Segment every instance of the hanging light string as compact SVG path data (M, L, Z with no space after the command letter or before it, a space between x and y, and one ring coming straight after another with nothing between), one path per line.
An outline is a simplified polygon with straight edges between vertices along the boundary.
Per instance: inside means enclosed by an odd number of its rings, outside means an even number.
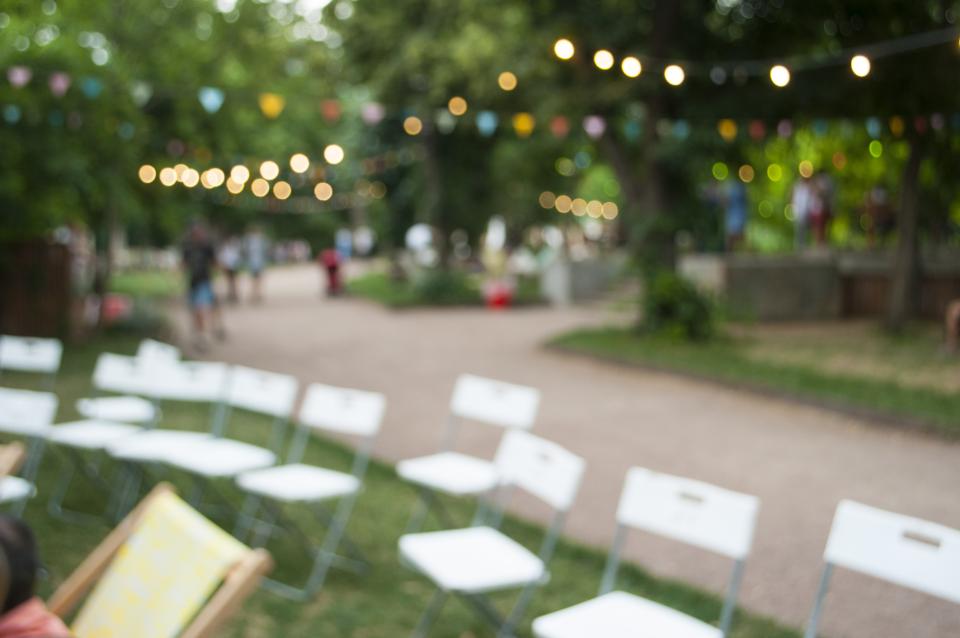
M701 74L710 76L716 83L721 84L725 81L727 72L731 71L742 76L765 76L774 68L781 67L800 72L848 64L853 57L860 56L868 59L881 59L950 42L959 44L960 28L950 27L853 47L844 48L839 51L761 59L723 60L712 62L629 55L621 59L622 70L629 77L639 77L643 62L660 71L673 70L672 77L666 77L670 84L678 85L676 68L681 68L686 76ZM570 38L560 38L553 44L554 55L561 60L569 60L574 57L576 49ZM615 56L607 49L599 49L593 56L593 60L598 69L606 71L615 66ZM722 80L717 82L717 69L722 71Z

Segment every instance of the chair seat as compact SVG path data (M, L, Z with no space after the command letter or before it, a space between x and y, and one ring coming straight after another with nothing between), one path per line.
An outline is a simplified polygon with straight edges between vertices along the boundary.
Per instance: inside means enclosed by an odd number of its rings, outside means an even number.
M110 444L144 431L141 427L124 423L118 423L106 420L89 419L52 426L48 432L48 440L58 445L91 450L102 450Z
M462 529L403 535L398 542L401 558L405 563L421 572L443 590L467 593L481 593L518 587L543 581L547 574L545 565L536 555L500 532L490 527L475 527Z
M132 396L114 396L110 397L88 398L77 400L76 408L80 415L88 419L100 419L108 421L139 424L146 423L154 420L157 412L155 406L149 401L140 397Z
M276 462L276 455L269 450L235 440L211 437L180 448L166 455L164 461L175 468L210 478L220 478L233 477L248 472L271 466Z
M200 442L211 438L210 434L199 432L172 430L150 430L138 433L112 443L106 447L106 451L112 456L122 460L138 462L162 462L182 448L193 446Z
M247 472L237 478L238 485L245 491L286 502L318 501L345 496L357 492L361 483L352 475L322 468L301 464L294 464Z
M534 635L538 638L591 638L595 636L606 638L722 638L722 632L717 628L668 607L628 593L612 592L566 609L537 618L533 624Z
M406 481L438 491L457 496L474 495L489 491L496 487L499 481L499 474L495 466L491 462L454 452L445 452L437 454L405 460L398 463L396 467L397 474Z
M56 395L49 393L6 388L0 388L0 432L13 435L33 437L44 437L54 417L57 407L57 399Z
M34 496L36 492L35 486L24 479L17 477L7 476L5 477L0 477L0 503L15 502Z

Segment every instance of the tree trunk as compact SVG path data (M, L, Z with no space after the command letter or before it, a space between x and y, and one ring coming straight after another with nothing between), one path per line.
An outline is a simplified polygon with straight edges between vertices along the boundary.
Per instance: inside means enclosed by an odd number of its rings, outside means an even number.
M919 296L918 283L920 274L918 221L919 223L919 188L918 179L923 150L917 138L911 138L909 157L903 173L900 208L898 215L898 242L893 269L891 274L886 327L890 332L900 332L916 309Z
M443 177L441 161L439 155L437 132L434 126L428 123L424 125L423 136L423 145L425 153L424 164L424 174L426 190L426 216L441 235L438 240L439 267L445 271L449 264L449 236L451 231L448 227L447 216L444 205Z

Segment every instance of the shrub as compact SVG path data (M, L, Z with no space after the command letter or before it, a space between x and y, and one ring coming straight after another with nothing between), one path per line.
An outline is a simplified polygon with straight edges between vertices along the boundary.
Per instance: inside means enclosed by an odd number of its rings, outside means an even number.
M658 333L691 341L703 341L713 337L716 326L716 311L713 301L697 289L693 284L672 272L660 272L648 280L643 306L644 310L641 328L646 331Z
M482 303L482 295L476 284L465 274L454 270L447 271L438 269L429 271L425 273L413 283L414 295L419 303L425 305L476 305Z

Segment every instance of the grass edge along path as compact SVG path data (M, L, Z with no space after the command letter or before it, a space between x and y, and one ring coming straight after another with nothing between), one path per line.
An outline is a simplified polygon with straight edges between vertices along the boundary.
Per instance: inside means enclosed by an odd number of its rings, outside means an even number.
M755 360L743 355L734 340L722 339L707 343L687 343L656 336L644 336L629 328L608 327L576 330L555 337L544 345L549 349L566 354L590 357L601 361L681 375L734 388L795 401L909 429L933 433L949 439L960 439L960 396L929 389L907 388L893 382L847 375L829 374L803 367Z
M221 634L234 638L265 638L275 636L393 638L411 632L434 590L426 580L399 564L396 544L416 499L415 491L397 477L391 464L374 459L347 531L373 562L370 572L364 576L333 570L323 590L305 604L289 601L262 590L255 593ZM46 505L62 462L56 449L47 448L38 479L38 496L31 500L24 517L36 532L48 574L39 591L45 598L111 530L107 524L78 525L60 521L47 514ZM596 594L606 557L606 548L589 548L563 538L550 565L552 580L538 591L516 634L528 638L533 618L587 600ZM720 615L722 595L648 573L640 567L624 563L618 581L618 588L642 595L714 624ZM76 419L75 400L90 393L90 376L96 356L102 351L132 353L138 341L133 336L104 338L81 346L67 346L56 389L61 401L58 422ZM450 600L430 635L434 638L488 637L492 634L460 601ZM800 633L769 619L739 609L730 638L799 638ZM342 442L312 438L304 462L345 471L349 469L353 451ZM165 402L162 427L204 429L209 415L209 407ZM263 446L268 438L270 421L237 411L228 432L228 436ZM288 579L305 576L305 560L296 548L282 540L267 545L279 565L274 574ZM540 526L509 516L504 521L504 532L535 551L544 533ZM70 507L95 513L102 505L102 496L77 479L67 501ZM472 501L453 500L448 504L455 519L466 524L473 512ZM37 377L5 373L2 385L38 388ZM291 511L309 533L321 538L322 529L312 517ZM189 485L185 477L168 472L162 475L184 493ZM502 611L516 600L516 591L493 597ZM228 483L219 488L236 505L240 504L241 494ZM213 515L213 521L231 530L233 518L222 520Z

